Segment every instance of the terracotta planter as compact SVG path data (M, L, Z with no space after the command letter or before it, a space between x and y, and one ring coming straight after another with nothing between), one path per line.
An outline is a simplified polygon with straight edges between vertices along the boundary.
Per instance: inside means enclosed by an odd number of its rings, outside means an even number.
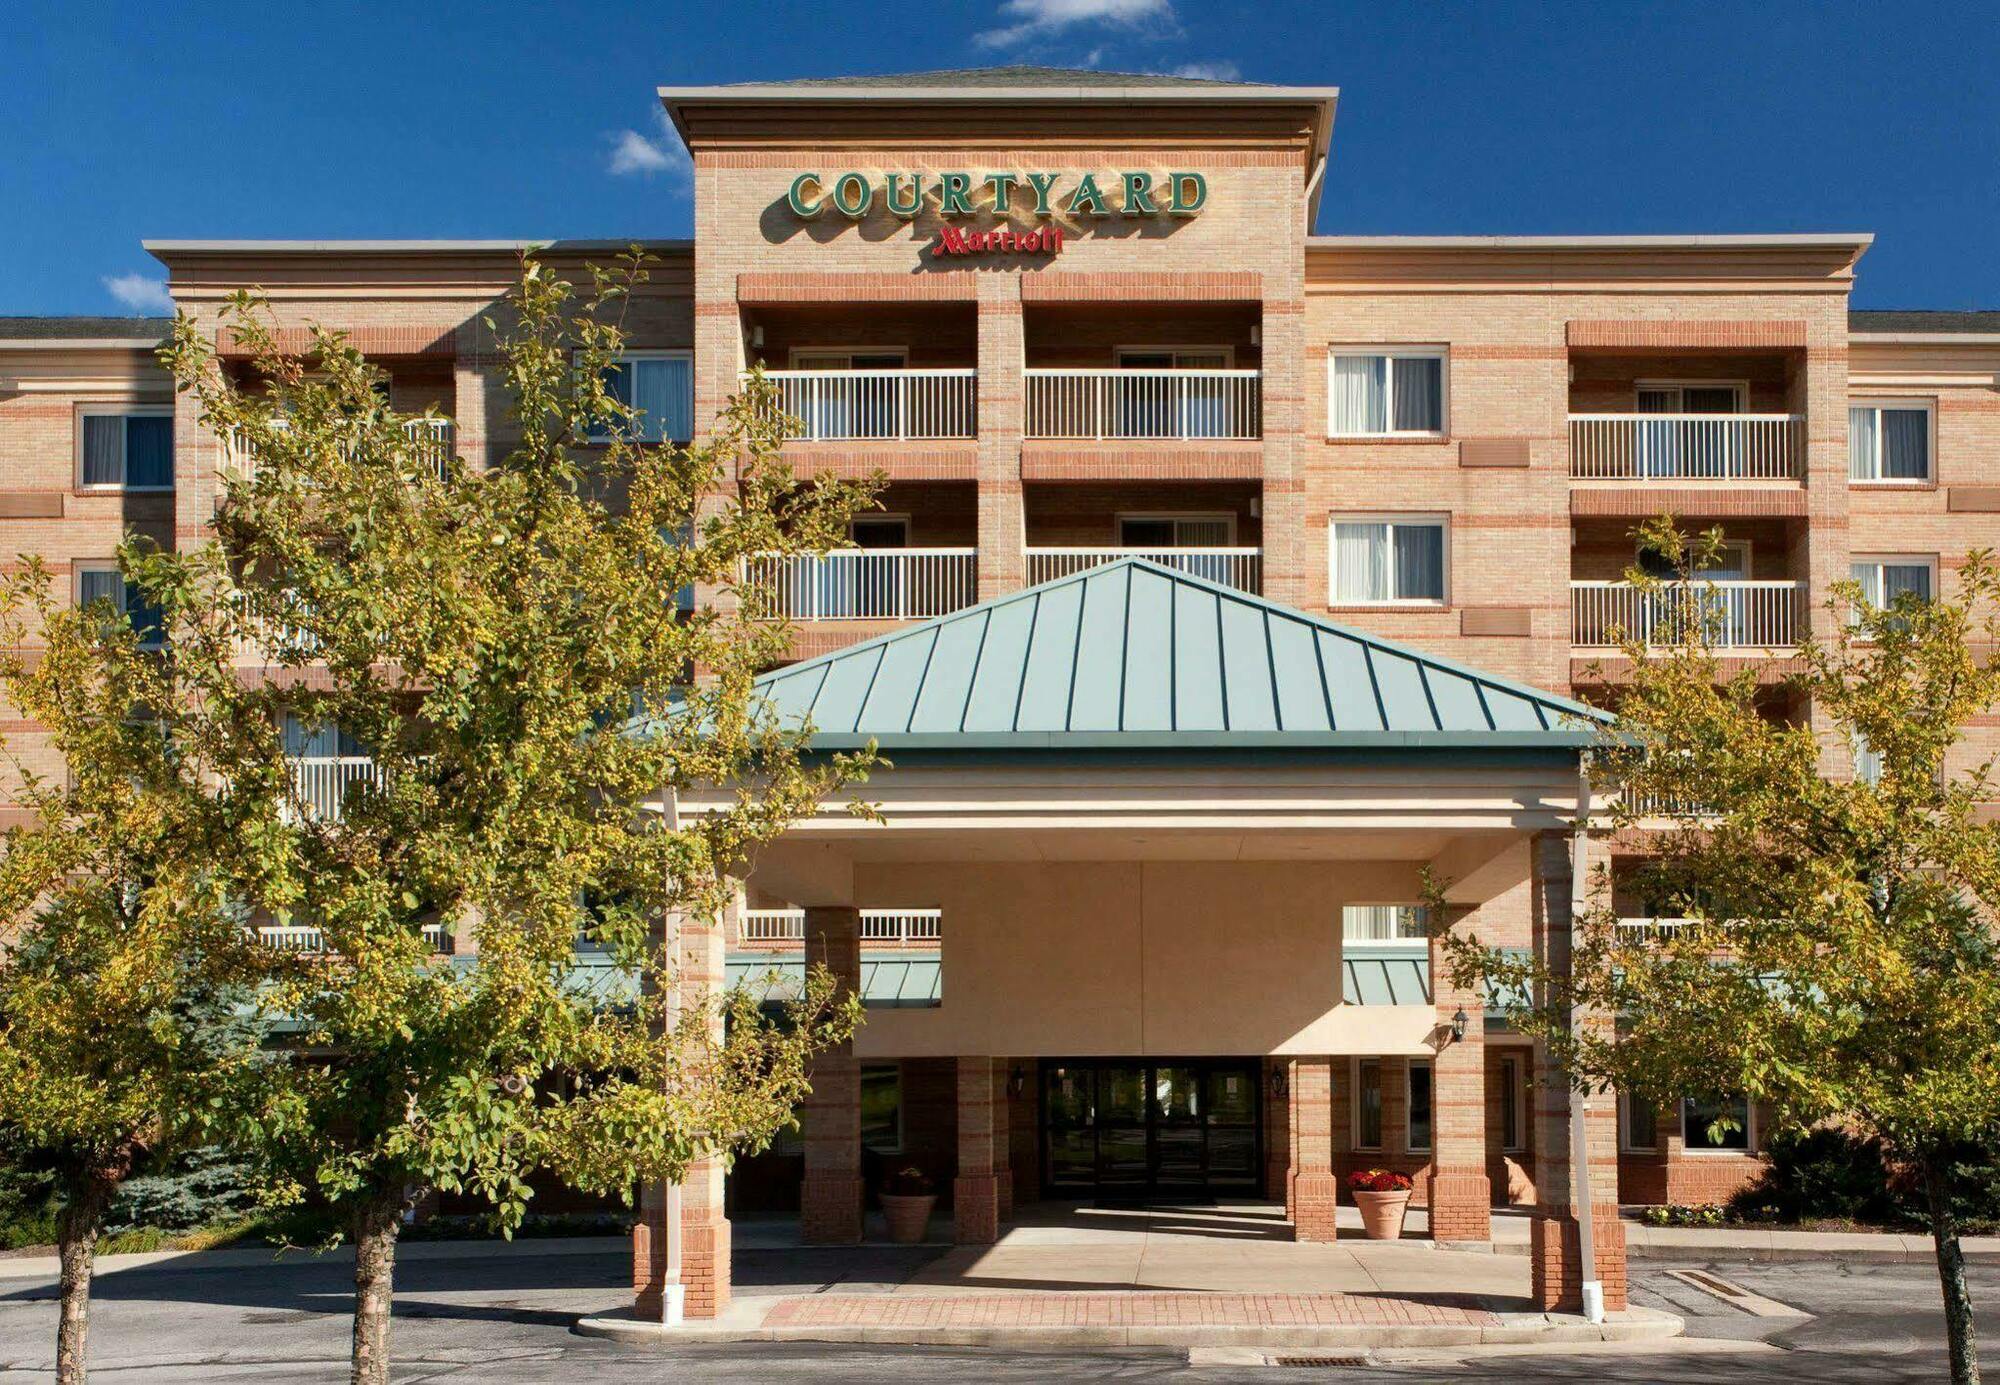
M1377 1192L1356 1190L1352 1195L1361 1213L1365 1238L1381 1240L1400 1239L1411 1190Z
M937 1199L935 1194L913 1195L895 1195L884 1193L879 1197L888 1226L890 1241L900 1244L919 1244L924 1241L929 1220Z

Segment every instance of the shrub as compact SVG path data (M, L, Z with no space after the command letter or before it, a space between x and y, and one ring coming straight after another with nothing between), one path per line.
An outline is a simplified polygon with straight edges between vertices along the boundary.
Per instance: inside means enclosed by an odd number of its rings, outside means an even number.
M15 1164L0 1163L0 1251L54 1243L55 1237L54 1177L50 1171L25 1168Z
M197 1148L126 1180L107 1213L105 1231L112 1234L142 1229L172 1233L220 1225L248 1217L259 1204L255 1185L246 1167L215 1148Z
M1742 1189L1730 1200L1730 1211L1745 1219L1776 1219L1789 1222L1829 1219L1879 1223L1897 1219L1896 1199L1891 1194L1889 1172L1880 1140L1832 1127L1821 1127L1802 1132L1778 1132L1766 1143L1766 1162L1757 1180Z
M884 1177L882 1188L883 1193L890 1196L929 1196L935 1191L935 1183L920 1167L907 1166Z

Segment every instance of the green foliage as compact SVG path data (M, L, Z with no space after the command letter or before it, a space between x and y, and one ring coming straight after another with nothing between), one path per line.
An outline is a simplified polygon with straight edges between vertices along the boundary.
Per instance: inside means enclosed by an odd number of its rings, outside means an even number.
M1862 1223L1889 1223L1907 1215L1891 1191L1889 1167L1881 1140L1832 1126L1805 1130L1781 1130L1766 1140L1766 1162L1756 1181L1742 1189L1731 1199L1730 1209L1737 1217L1797 1223L1818 1220L1841 1220Z
M107 1211L106 1228L111 1234L142 1228L172 1233L242 1222L260 1207L262 1193L252 1169L240 1158L213 1145L193 1149L124 1181Z

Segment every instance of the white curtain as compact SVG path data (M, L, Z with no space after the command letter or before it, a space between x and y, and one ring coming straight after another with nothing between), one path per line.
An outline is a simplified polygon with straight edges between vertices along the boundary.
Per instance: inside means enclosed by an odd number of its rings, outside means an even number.
M691 363L684 358L642 359L630 363L633 405L644 413L642 419L643 436L652 440L687 440L693 436Z
M83 419L83 461L82 482L86 485L116 485L125 483L123 418L115 415L86 415Z
M1376 601L1389 599L1392 594L1389 564L1389 526L1384 523L1339 523L1334 526L1335 599L1339 601Z
M1331 397L1332 431L1337 434L1368 434L1385 432L1387 428L1387 400L1386 359L1378 356L1335 356Z
M1877 410L1866 407L1850 407L1849 415L1850 479L1874 479L1875 473Z
M125 590L122 577L116 569L86 569L79 573L79 605L87 605L94 600L107 599L122 610L124 606Z

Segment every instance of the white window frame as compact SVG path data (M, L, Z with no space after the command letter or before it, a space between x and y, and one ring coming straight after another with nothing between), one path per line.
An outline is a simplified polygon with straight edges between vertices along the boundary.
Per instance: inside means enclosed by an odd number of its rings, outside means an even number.
M1632 1138L1630 1119L1636 1098L1623 1092L1618 1095L1618 1134L1620 1151L1628 1153L1658 1155L1661 1151L1661 1131L1658 1111L1654 1112L1654 1143L1649 1146L1636 1144Z
M1452 596L1452 527L1450 513L1335 512L1329 515L1327 530L1327 565L1329 605L1338 607L1441 610L1450 608ZM1441 528L1442 593L1440 597L1365 599L1340 596L1337 587L1337 560L1336 527L1343 524L1388 524L1392 531L1389 539L1392 555L1394 544L1393 529L1398 526Z
M1326 436L1331 441L1403 438L1441 440L1450 437L1451 407L1450 354L1449 345L1396 346L1345 344L1329 346L1325 374L1327 394L1326 405ZM1435 430L1399 430L1392 426L1380 432L1339 432L1334 429L1332 415L1335 363L1338 358L1357 356L1399 358L1436 358L1440 363L1440 396L1439 427ZM1392 367L1387 374L1386 417L1393 421L1395 415L1394 372Z
M1146 369L1158 367L1127 367L1123 359L1129 354L1172 355L1175 359L1175 364L1165 369L1235 369L1235 349L1233 345L1213 344L1176 343L1157 345L1131 344L1114 346L1114 365L1120 369ZM1220 366L1182 366L1178 359L1182 354L1221 355L1225 358Z
M1939 554L1891 553L1850 553L1848 578L1852 581L1852 568L1857 565L1880 567L1891 566L1922 566L1929 572L1929 600L1935 603L1940 597L1940 569ZM1858 620L1858 610L1853 618Z
M685 360L689 366L690 408L690 432L699 425L695 424L692 398L695 390L694 367L694 352L688 348L662 348L658 349L625 349L610 357L607 364L613 366L637 362L661 360ZM654 437L643 433L633 441L655 444L691 442L691 438ZM589 442L600 443L608 440L609 434L603 431L593 431L588 437Z
M1222 522L1227 528L1226 546L1236 546L1238 516L1232 512L1173 512L1155 511L1123 512L1114 513L1112 538L1114 547L1128 547L1123 543L1122 531L1125 521L1145 522L1206 523Z
M1379 1152L1386 1148L1387 1121L1386 1090L1383 1080L1383 1064L1380 1058L1356 1058L1350 1061L1350 1144L1355 1151ZM1361 1073L1364 1067L1372 1065L1376 1068L1377 1092L1381 1102L1381 1129L1377 1143L1363 1144L1361 1133L1362 1104L1361 1099Z
M1405 1061L1405 1151L1411 1153L1430 1153L1434 1150L1438 1112L1436 1073L1431 1059L1413 1057ZM1417 1144L1414 1135L1414 1074L1420 1070L1429 1074L1430 1136L1422 1145Z
M72 565L71 599L74 607L81 609L85 603L83 592L84 574L111 573L115 575L121 571L116 559L75 560ZM120 615L129 618L130 582L121 578L117 591L117 608ZM148 650L157 650L165 648L165 631L160 628L152 639L141 639L140 648Z
M1929 489L1937 485L1939 467L1937 420L1937 400L1933 397L1862 396L1848 398L1848 410L1859 408L1876 410L1878 416L1875 433L1875 452L1872 475L1856 478L1851 473L1852 460L1850 452L1848 482L1850 486L1895 489ZM1920 411L1926 414L1926 451L1927 471L1924 476L1915 478L1889 478L1882 476L1882 432L1879 415L1884 410Z
M1511 1114L1515 1137L1511 1142L1505 1138L1506 1122L1501 1125L1503 1153L1518 1153L1528 1149L1527 1134L1526 1070L1521 1054L1504 1052L1498 1056L1496 1063L1497 1078L1502 1088L1501 1096L1504 1112Z
M1394 949L1427 952L1429 943L1428 935L1422 938L1377 939L1350 937L1347 931L1347 911L1351 909L1400 908L1414 909L1422 913L1427 906L1407 900L1385 900L1348 900L1341 903L1341 942L1343 950L1352 945L1373 949Z
M1696 1146L1687 1139L1688 1104L1693 1099L1684 1097L1676 1104L1675 1113L1681 1138L1681 1151L1685 1156L1700 1158L1722 1157L1743 1158L1757 1156L1758 1147L1758 1123L1755 1103L1746 1100L1743 1127L1745 1143L1742 1148L1715 1148Z
M1681 407L1665 417L1672 417L1685 412L1685 392L1689 389L1730 389L1735 395L1735 407L1732 412L1739 414L1748 412L1751 386L1747 380L1670 378L1666 379L1635 379L1633 390L1633 412L1638 413L1638 397L1641 392L1674 390L1681 394ZM1721 418L1729 415L1714 415Z
M101 402L79 404L75 411L73 447L73 476L76 489L81 492L96 493L167 494L175 490L173 471L170 467L168 483L162 486L134 486L121 479L115 483L86 483L84 479L85 431L84 419L91 417L116 417L122 420L138 417L173 418L175 410L169 405L146 405ZM129 467L126 443L126 427L121 426L120 471Z

